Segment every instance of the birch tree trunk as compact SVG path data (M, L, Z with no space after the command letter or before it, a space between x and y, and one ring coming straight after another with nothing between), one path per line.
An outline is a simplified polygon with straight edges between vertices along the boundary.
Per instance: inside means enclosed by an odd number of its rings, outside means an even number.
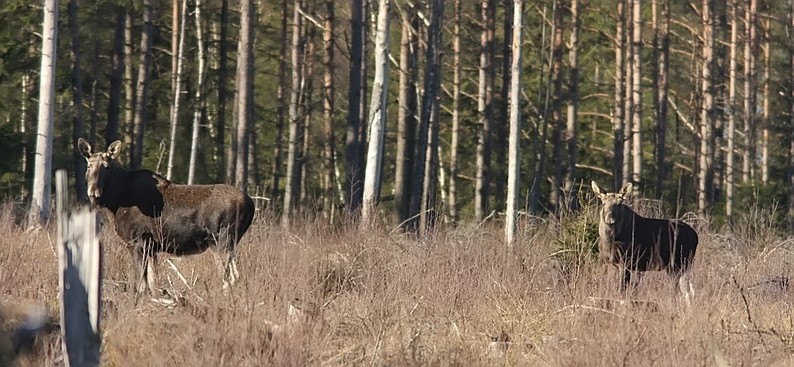
M291 90L289 106L289 131L287 155L287 168L282 219L282 225L285 229L289 229L292 212L296 194L299 175L297 161L299 118L299 104L301 76L301 67L300 56L302 52L301 34L302 20L300 13L302 4L302 0L295 0L293 16L291 61L292 73Z
M383 146L386 133L386 121L388 101L387 94L389 90L389 25L391 18L391 0L378 0L378 28L375 43L375 78L372 83L372 100L369 111L369 146L367 150L367 164L364 179L364 204L361 221L366 225L371 225L375 219L380 193L380 179L383 162Z
M172 177L175 155L177 125L182 91L181 90L181 80L182 74L185 33L187 14L187 0L182 1L181 21L179 23L179 27L177 28L177 19L180 19L177 1L174 1L174 25L172 43L178 39L178 45L172 46L173 54L173 58L176 62L176 67L172 69L172 101L170 119L170 128L169 151L166 178L171 181Z
M727 109L726 108L728 123L726 135L727 140L726 165L726 199L725 215L730 219L733 215L733 206L735 183L735 153L736 147L735 140L735 136L737 113L736 92L737 72L738 27L739 20L738 15L738 0L731 0L730 5L730 18L731 20L729 62L729 79Z
M196 0L195 9L196 37L198 58L196 87L194 103L194 115L192 128L190 156L188 174L188 184L191 185L195 183L195 175L199 145L199 134L202 115L204 108L204 99L203 95L204 83L205 59L205 45L203 40L202 13L202 5L201 0Z
M53 125L54 115L55 75L57 55L58 17L58 0L46 0L44 4L43 15L41 59L39 94L38 123L33 185L32 192L32 199L29 216L29 225L36 225L48 219L51 211L51 185Z
M641 67L642 63L642 15L641 8L642 0L633 0L632 19L633 24L632 29L632 77L632 126L632 181L639 184L642 177L642 93L641 85L642 77Z
M482 23L479 75L478 106L479 122L481 126L478 135L477 156L476 160L477 168L475 187L475 201L474 216L476 222L485 218L489 210L489 205L491 170L492 116L492 99L493 55L493 40L490 28L493 21L492 17L494 4L494 0L483 0L481 9Z
M333 222L336 207L334 186L336 178L335 173L335 156L336 152L334 128L334 73L335 69L334 60L334 0L325 0L326 10L326 15L324 23L324 51L323 55L324 73L323 102L325 133L325 143L323 171L323 216Z
M408 218L411 199L411 192L415 151L417 97L416 93L417 73L417 54L418 40L417 35L418 19L415 6L410 5L403 11L401 35L399 79L399 101L397 135L397 149L395 163L395 173L394 200L396 208L395 213L396 222L401 223Z
M116 10L116 23L114 35L113 49L111 59L111 67L109 93L109 97L107 109L107 125L104 137L106 143L116 141L119 136L119 124L121 100L121 93L123 82L123 73L126 55L124 50L125 38L124 26L125 12L123 8L118 6Z
M703 101L700 113L700 142L698 182L698 211L704 214L709 205L709 193L711 182L713 166L710 153L713 130L713 119L714 95L712 77L714 54L714 28L712 11L713 5L710 0L703 0L701 14L703 26L703 38L704 44L702 50L703 58L701 81L701 92Z
M77 18L78 6L78 0L70 0L68 4L68 9L69 27L71 35L72 93L74 113L73 111L73 119L72 150L76 189L78 202L84 203L87 202L86 180L85 175L86 165L77 145L77 140L84 136L83 103L82 91L83 89L80 54L79 31Z
M520 191L520 161L521 103L521 83L522 55L521 51L523 40L523 0L514 0L513 7L512 45L511 80L509 102L509 119L510 123L508 157L507 204L505 235L508 249L512 252L516 241L518 200ZM573 0L575 4L579 0Z
M362 53L364 45L362 30L364 26L363 0L351 0L351 31L349 84L348 91L348 110L345 157L346 161L346 206L348 213L352 215L357 212L361 204L360 199L362 186L361 147L363 143L360 139L361 118L362 88L362 63L364 62Z
M235 103L237 107L237 127L236 134L237 138L235 184L243 191L247 191L248 173L250 127L252 119L253 101L253 44L254 40L252 32L254 15L254 9L253 0L241 0L241 9L240 37L238 41L238 52L236 77L237 97Z
M132 19L128 8L124 8L124 32L125 36L124 53L127 60L124 65L124 76L123 80L125 101L124 102L124 146L130 148L122 151L121 155L125 155L128 165L132 165L132 154L131 156L133 141L134 120L135 102L134 71L132 59L133 55L132 24Z
M570 209L574 209L578 202L576 192L576 177L577 149L577 121L579 90L579 68L578 61L579 37L581 26L579 11L579 0L571 0L570 8L572 21L571 28L569 50L569 88L566 101L567 105L566 131L567 153L567 165L566 176L564 181L565 191L568 201L565 205Z
M148 100L150 73L150 66L152 57L151 52L153 41L152 37L153 29L153 12L150 0L144 0L143 9L143 23L142 37L140 47L141 51L138 73L133 125L133 140L131 148L131 168L136 169L140 168L142 164L143 152L143 136L146 128L147 120L146 107Z
M613 186L613 191L623 186L625 179L624 168L625 106L626 85L625 58L623 51L626 45L625 38L625 26L626 22L625 9L625 0L619 0L617 4L617 15L615 39L615 84L613 122L613 171L614 175Z
M460 123L461 72L461 45L461 0L454 0L453 31L453 68L452 123L451 132L450 151L448 199L449 214L452 221L457 222L459 218L457 199L458 152Z

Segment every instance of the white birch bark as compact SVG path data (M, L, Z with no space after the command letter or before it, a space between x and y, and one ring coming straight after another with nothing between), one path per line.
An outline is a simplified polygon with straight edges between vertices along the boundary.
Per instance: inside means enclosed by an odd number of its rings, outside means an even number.
M204 85L204 79L205 59L204 52L203 31L201 17L201 0L196 0L195 20L196 22L196 36L198 56L198 65L196 87L194 106L194 116L192 129L188 179L188 184L194 184L199 141L199 132L202 114L203 100L202 92Z
M170 131L169 152L166 176L167 179L171 180L173 171L178 115L180 105L181 89L181 79L183 64L184 43L186 23L187 13L187 0L183 0L182 5L179 39L178 52L175 56L177 59L177 65L173 96L173 104L171 112Z
M372 90L369 119L369 129L368 133L369 139L365 172L363 198L362 223L369 225L374 218L379 195L387 112L387 104L389 53L389 43L390 5L390 0L379 0L376 42L375 47L375 73Z
M516 241L517 225L516 227L518 199L520 187L520 151L521 111L520 107L521 95L521 76L522 64L521 49L523 38L523 0L514 0L513 25L512 48L511 79L509 99L509 118L510 122L509 133L508 162L507 205L505 235L508 248L511 252Z
M44 15L42 31L42 42L38 119L38 129L36 139L36 150L34 170L34 178L32 192L32 199L29 218L31 226L48 219L51 208L51 183L52 153L55 83L55 73L57 56L58 16L58 0L44 0Z

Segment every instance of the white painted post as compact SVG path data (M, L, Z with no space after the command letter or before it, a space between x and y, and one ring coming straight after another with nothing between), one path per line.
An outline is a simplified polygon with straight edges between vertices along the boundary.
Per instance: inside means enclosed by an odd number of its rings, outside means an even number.
M61 330L65 366L98 366L100 358L101 335L99 330L101 293L102 250L98 238L99 227L96 212L85 207L70 215L66 211L68 200L66 170L57 170L56 175L56 206L58 218L58 245Z

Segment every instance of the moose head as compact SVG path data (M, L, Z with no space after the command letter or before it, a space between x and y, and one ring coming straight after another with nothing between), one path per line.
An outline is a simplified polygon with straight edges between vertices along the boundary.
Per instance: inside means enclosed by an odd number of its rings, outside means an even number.
M87 164L86 174L87 190L87 195L92 206L96 206L98 199L102 196L107 180L108 172L114 160L118 157L121 150L121 141L117 140L111 143L108 147L106 152L93 152L90 144L85 139L81 138L78 141L78 147L81 154L86 160Z
M601 189L595 181L590 182L593 190L602 203L599 213L599 218L602 223L609 225L620 225L619 221L625 216L621 215L627 210L631 210L624 204L624 202L632 192L633 186L631 182L626 183L617 193L608 193Z

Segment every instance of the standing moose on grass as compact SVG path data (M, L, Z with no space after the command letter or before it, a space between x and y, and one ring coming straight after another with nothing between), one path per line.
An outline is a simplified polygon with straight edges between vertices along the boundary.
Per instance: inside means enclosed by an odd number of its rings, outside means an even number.
M698 236L692 227L680 220L645 218L634 211L623 202L632 193L632 183L627 183L616 193L605 193L594 180L591 187L602 203L599 213L599 256L608 262L617 266L624 272L620 290L625 290L631 280L631 272L660 271L664 270L676 279L676 284L684 296L686 304L691 306L691 298L694 294L689 275L698 243Z
M148 287L152 295L156 295L155 280L155 265L157 253L166 253L178 256L201 253L210 248L215 256L225 290L239 278L236 262L235 247L252 223L255 209L253 201L249 196L236 188L228 185L184 185L176 184L149 170L128 170L121 167L116 161L121 149L121 142L117 140L109 145L107 152L93 152L89 143L81 137L78 142L79 150L87 162L86 176L88 197L92 206L106 208L111 212L116 232L126 243L133 256L134 262L130 280L135 289L136 294L141 293Z

